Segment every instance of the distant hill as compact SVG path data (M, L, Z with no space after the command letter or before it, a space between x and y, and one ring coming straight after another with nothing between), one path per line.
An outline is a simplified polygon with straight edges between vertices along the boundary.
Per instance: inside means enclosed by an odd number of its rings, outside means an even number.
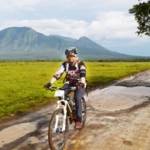
M78 48L79 50L79 56L84 59L123 59L132 58L132 57L128 55L122 54L108 50L102 46L94 42L93 41L86 37L82 37L78 39L68 38L70 37L65 37L57 35L53 35L47 36L32 29L33 28L25 27L11 27L0 31L0 59L60 59L64 58L64 52L66 48L73 46Z

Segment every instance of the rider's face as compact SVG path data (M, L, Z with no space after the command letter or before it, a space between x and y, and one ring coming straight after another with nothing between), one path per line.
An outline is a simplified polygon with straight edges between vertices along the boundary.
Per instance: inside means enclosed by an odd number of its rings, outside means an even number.
M76 62L77 58L76 56L71 56L73 55L67 57L68 61L72 63L75 62Z

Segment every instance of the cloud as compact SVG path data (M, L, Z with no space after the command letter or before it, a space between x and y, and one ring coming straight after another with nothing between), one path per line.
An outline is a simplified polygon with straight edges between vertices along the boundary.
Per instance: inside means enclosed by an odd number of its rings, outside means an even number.
M62 1L57 0L53 1L45 0L6 0L4 1L0 1L0 11L6 11L4 12L11 11L17 11L15 12L22 10L22 11L26 11L31 10L29 9L36 10L38 12L42 11L41 10L40 8L44 8L43 7L47 9L49 9L49 11L51 11L51 7L55 7L59 5L60 6L64 6L65 8L65 4L68 4L72 1L70 0L60 0ZM49 8L47 7L48 5L49 7Z
M111 11L109 12L103 12L98 15L96 19L92 21L89 27L90 34L96 38L96 37L108 39L121 38L135 38L136 36L135 31L136 33L136 27L137 25L133 17L129 14L124 12L118 11Z
M145 48L149 50L149 38L141 38L137 36L136 32L137 24L132 15L128 13L128 9L138 2L138 0L53 0L11 0L0 0L0 29L3 29L7 27L18 26L26 26L31 27L36 30L47 35L51 34L55 34L62 35L70 37L78 38L82 36L87 36L101 44L102 43L107 47L111 49L117 50L121 52L120 50L124 48L129 51L132 49L140 49L140 44L143 50Z
M4 5L5 6L18 7L22 8L27 7L31 7L32 6L33 7L37 5L43 1L39 0L20 0L22 1L18 0L4 0L6 1L2 1L0 2L2 9Z
M138 0L87 0L53 0L55 1L49 0L7 0L3 1L1 0L0 3L0 13L3 14L0 18L4 20L8 18L13 20L13 19L17 18L26 19L30 18L35 19L56 18L79 19L83 19L90 20L94 19L95 15L100 11L115 11L113 10L121 11L125 11L127 12L130 7L134 4L138 2ZM5 17L2 16L4 15Z
M73 37L78 38L82 36L87 36L98 40L105 39L118 39L135 38L136 36L135 31L136 33L136 28L137 24L134 20L133 16L127 13L119 11L111 11L107 12L100 12L93 20L89 22L85 20L65 19L50 19L30 20L13 20L5 21L1 22L1 29L6 27L17 26L28 26L38 31L48 35L51 34L56 34Z
M87 27L87 22L80 20L73 20L65 19L67 20L50 19L44 19L40 20L17 20L5 21L1 22L1 29L8 27L17 26L19 27L26 26L30 27L34 29L39 32L43 33L47 35L52 34L64 35L65 36L73 37L77 38L85 34L85 31Z
M0 15L0 20L4 20L9 19L13 20L17 18L18 19L37 19L54 18L61 19L59 18L75 19L79 19L91 21L100 10L100 12L107 11L124 11L128 12L128 9L132 7L132 5L138 3L138 0L53 0L5 0L1 0L0 3L0 13L4 15Z

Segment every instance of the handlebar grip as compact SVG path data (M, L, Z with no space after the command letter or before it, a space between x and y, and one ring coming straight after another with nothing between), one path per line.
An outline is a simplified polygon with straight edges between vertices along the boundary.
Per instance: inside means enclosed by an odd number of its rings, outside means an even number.
M48 90L55 91L57 88L58 87L49 87Z

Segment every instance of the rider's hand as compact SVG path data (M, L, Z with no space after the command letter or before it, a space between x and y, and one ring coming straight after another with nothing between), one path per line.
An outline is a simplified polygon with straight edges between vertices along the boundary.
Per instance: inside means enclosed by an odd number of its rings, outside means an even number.
M53 85L49 82L45 84L44 87L44 88L48 89Z
M86 81L85 78L81 78L81 80L79 82L80 86L84 87L85 89L86 85Z
M84 89L85 85L85 84L81 82L79 82L78 85L79 87L83 87Z

